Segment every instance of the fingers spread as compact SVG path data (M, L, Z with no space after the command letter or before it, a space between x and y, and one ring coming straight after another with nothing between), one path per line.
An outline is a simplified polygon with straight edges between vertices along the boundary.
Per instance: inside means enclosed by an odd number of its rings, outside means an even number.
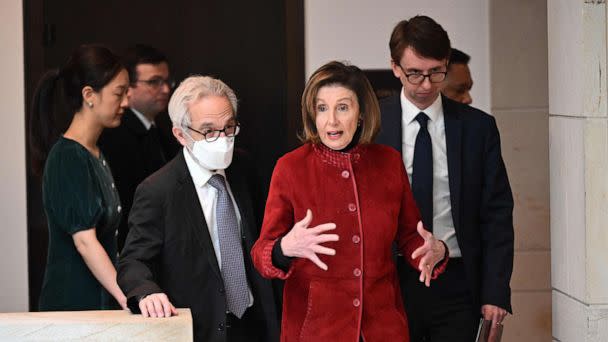
M312 215L312 211L309 209L307 209L306 216L300 221L296 223L304 227L308 227L308 226L311 222L313 217Z
M339 236L336 234L321 234L316 237L314 241L315 241L316 244L319 244L327 242L335 241L339 241Z
M320 234L326 231L332 230L336 228L336 225L333 223L324 223L308 229L308 231L312 234Z
M427 254L430 249L430 246L425 242L422 246L418 248L412 253L411 258L414 259L415 259L420 256Z
M431 236L433 235L425 229L422 223L422 221L419 221L417 226L417 230L419 234L422 238L426 240L427 239Z
M326 271L328 268L326 264L322 262L316 254L313 254L308 258L320 268Z
M332 256L336 254L336 253L335 249L333 249L325 247L318 245L316 245L312 247L312 251L317 254L332 255Z

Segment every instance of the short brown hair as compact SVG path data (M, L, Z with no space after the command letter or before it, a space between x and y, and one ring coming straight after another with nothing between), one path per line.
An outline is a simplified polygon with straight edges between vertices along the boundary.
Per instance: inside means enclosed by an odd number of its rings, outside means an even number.
M399 65L404 51L408 47L412 47L420 56L437 60L449 59L451 50L450 41L447 32L435 21L431 17L418 15L408 20L404 20L398 23L394 28L390 38L389 45L392 61Z
M358 143L363 144L372 143L380 128L380 111L378 102L373 89L369 81L361 69L355 66L336 61L332 61L318 68L311 76L307 83L302 96L301 107L303 126L303 133L301 140L304 142L319 143L320 139L316 127L316 112L315 107L317 94L322 87L327 86L336 85L344 87L355 93L359 106L359 114L361 121L361 130Z

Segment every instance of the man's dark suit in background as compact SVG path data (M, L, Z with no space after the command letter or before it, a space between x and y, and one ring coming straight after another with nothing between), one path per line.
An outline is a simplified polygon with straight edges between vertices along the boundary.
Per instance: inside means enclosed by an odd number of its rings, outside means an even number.
M154 125L149 131L128 107L124 112L121 124L118 128L105 130L99 139L99 144L111 168L120 197L122 209L122 219L117 233L118 251L122 250L128 231L128 225L127 221L133 201L133 196L138 185L147 177L159 169L166 163L165 154L161 145L160 134Z
M124 64L129 74L130 82L127 94L130 108L126 109L120 126L112 129L105 129L101 136L98 143L109 163L119 192L122 208L122 218L118 230L117 240L118 252L122 250L128 231L127 221L136 187L148 176L157 170L173 157L179 147L171 133L172 125L167 120L166 110L170 92L175 83L170 79L169 65L166 56L156 49L145 45L137 44L128 48L123 57Z

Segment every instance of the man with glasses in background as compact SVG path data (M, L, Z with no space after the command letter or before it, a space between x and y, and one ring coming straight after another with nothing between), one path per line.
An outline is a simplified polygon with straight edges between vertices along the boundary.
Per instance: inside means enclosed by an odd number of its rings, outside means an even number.
M492 322L492 335L497 334L507 313L511 312L510 281L513 263L514 236L512 219L513 199L501 152L499 134L494 117L465 104L457 102L440 95L447 74L451 48L447 32L430 17L417 16L398 23L392 33L389 44L392 70L403 86L400 94L381 100L382 128L377 142L389 145L401 151L406 169L424 226L447 245L450 258L445 272L428 288L418 280L418 274L406 265L402 257L396 260L412 341L433 341L469 342L474 340L480 316Z
M110 165L121 200L122 212L122 217L117 233L117 240L118 252L122 250L128 231L127 221L136 187L148 176L164 165L167 161L174 154L170 146L175 143L173 138L169 139L164 138L156 121L160 118L159 114L165 113L170 93L175 84L170 78L170 72L167 57L155 48L143 45L135 45L127 49L122 61L129 72L130 84L127 94L129 107L125 109L121 124L118 128L107 129L103 132L99 140L99 145Z
M173 126L172 133L183 148L168 164L142 182L137 189L129 220L130 231L118 264L117 282L126 295L129 309L146 317L169 317L177 313L175 307L190 308L193 318L194 340L215 342L278 341L279 323L271 281L261 277L253 267L250 255L251 248L258 237L261 218L254 215L253 204L260 200L256 191L254 165L234 144L240 128L237 118L237 99L233 91L220 80L203 76L192 76L183 81L172 96L169 105L169 113Z

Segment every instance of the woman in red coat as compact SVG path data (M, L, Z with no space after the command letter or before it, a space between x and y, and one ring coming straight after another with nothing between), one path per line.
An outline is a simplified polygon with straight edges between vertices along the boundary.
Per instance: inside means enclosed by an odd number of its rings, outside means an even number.
M445 246L422 227L400 154L392 148L371 143L380 127L380 114L378 104L370 84L359 68L331 61L316 71L307 83L302 99L302 114L305 144L279 159L273 173L261 234L252 251L255 266L264 277L285 279L281 341L409 341L408 326L402 303L392 252L394 241L412 266L421 271L420 279L429 285L430 280L440 273L447 262Z

